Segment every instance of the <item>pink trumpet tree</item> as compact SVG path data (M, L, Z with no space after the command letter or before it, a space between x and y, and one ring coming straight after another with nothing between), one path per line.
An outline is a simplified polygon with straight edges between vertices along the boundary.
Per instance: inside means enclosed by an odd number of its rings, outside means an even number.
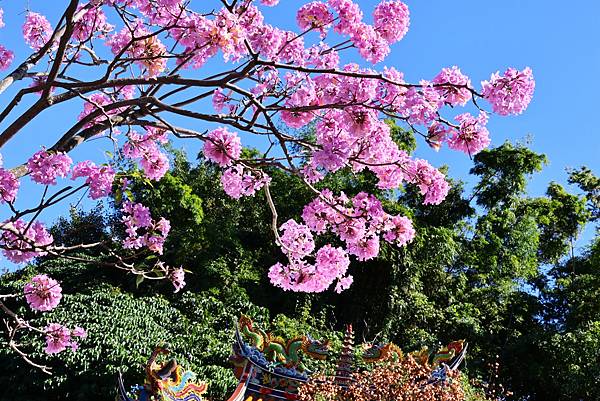
M438 75L407 83L402 72L383 64L397 42L407 34L410 23L409 7L401 1L384 0L370 12L351 0L301 1L296 16L297 30L284 29L263 15L264 7L276 7L279 0L216 0L197 2L178 0L56 0L56 7L64 7L60 18L54 20L32 10L21 16L22 26L5 26L0 8L0 28L20 32L32 53L16 55L0 42L0 69L10 71L0 82L0 149L42 117L53 118L51 112L66 103L80 110L72 115L56 114L64 128L52 127L18 165L0 167L0 205L9 216L0 225L0 249L12 262L27 262L38 256L71 257L66 248L57 246L38 218L43 210L86 190L94 200L112 196L127 184L127 172L118 170L122 157L136 162L147 179L158 180L169 170L169 159L161 147L169 138L202 141L205 159L222 169L221 188L234 199L261 193L273 214L273 237L286 260L271 267L268 275L273 284L290 291L321 292L333 287L340 293L353 283L348 268L351 259L366 260L378 257L381 241L405 247L417 234L409 217L389 214L374 194L360 193L353 197L313 185L339 169L373 173L381 189L394 190L406 185L416 186L426 204L438 205L450 190L444 174L424 159L415 159L397 146L383 118L392 118L438 149L443 145L473 155L491 143L486 125L493 112L502 116L522 114L531 100L535 84L531 70L510 68L477 85L456 66L445 67ZM125 253L112 255L111 265L141 277L170 279L178 292L185 284L184 269L171 267L158 260L151 272L135 267L131 261L145 252L161 254L170 226L168 220L150 214L149 209L131 198L122 202ZM269 172L274 168L298 177L314 192L314 199L303 208L300 221L290 220L282 224L277 219L277 200L271 197ZM13 332L24 328L45 334L49 354L78 346L73 337L83 337L84 331L54 323L43 329L34 327L7 307L1 296L0 308L14 320ZM56 308L61 297L61 286L48 276L35 276L24 288L24 299L36 312ZM108 138L117 151L111 161L72 160L68 152L97 138ZM21 181L27 179L45 188L43 198L22 209L16 207ZM252 136L265 150L252 158L241 151ZM323 235L338 237L337 243L318 246ZM308 138L297 130L310 126L315 135ZM344 61L352 54L362 57L362 63ZM24 356L13 340L10 346ZM104 244L81 244L84 248Z

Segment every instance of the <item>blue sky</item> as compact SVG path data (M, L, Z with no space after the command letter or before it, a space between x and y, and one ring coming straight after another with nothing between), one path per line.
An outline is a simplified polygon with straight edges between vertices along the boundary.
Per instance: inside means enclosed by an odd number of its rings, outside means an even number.
M489 127L492 137L492 145L499 145L505 141L529 141L530 148L548 156L550 163L543 171L532 178L529 188L531 195L542 195L551 180L566 184L566 168L586 165L600 174L600 134L597 128L600 61L600 0L581 0L568 3L551 0L515 0L493 1L469 0L405 0L411 11L411 27L405 38L393 47L391 55L376 67L393 66L404 73L408 81L433 78L441 68L456 65L469 76L476 87L493 72L512 66L520 69L530 65L536 79L536 91L531 105L523 115L514 117L491 116ZM60 106L60 113L42 114L20 135L0 150L8 167L21 163L42 144L49 146L76 120L82 106L78 105ZM6 27L0 30L0 43L16 52L16 64L30 54L19 33L27 3L31 10L44 13L55 25L68 0L0 0L0 7L4 8ZM437 154L420 141L417 156L428 159L435 165L449 164L451 176L471 182L467 174L473 162L463 154L444 149ZM268 22L294 29L295 10L305 1L281 0L280 6L264 10ZM71 153L74 160L89 158L103 161L106 142L95 141ZM18 205L25 205L35 201L37 191L25 178ZM47 211L42 217L47 223L66 210L66 206ZM358 1L370 21L370 11L378 2L368 0ZM19 87L19 84L0 96L0 103L4 106ZM592 236L593 230L588 229L577 244L582 247ZM202 8L203 0L191 0L192 8ZM181 145L193 152L197 151L198 146L187 143ZM217 5L217 1L210 1L210 6ZM0 268L7 263L0 259ZM6 215L0 209L0 218ZM0 128L5 129L6 121Z

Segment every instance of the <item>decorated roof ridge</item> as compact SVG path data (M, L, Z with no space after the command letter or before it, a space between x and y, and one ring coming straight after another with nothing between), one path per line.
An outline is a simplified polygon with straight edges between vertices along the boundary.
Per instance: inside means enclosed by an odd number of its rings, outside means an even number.
M156 347L145 366L146 376L144 385L133 386L133 399L128 394L123 383L122 376L120 372L117 377L117 400L122 401L140 401L152 399L158 401L203 401L202 395L206 393L208 386L206 382L202 381L196 382L196 374L191 371L185 370L173 359L168 360L163 363L157 361L159 355L168 355L169 351L161 347Z
M299 336L286 340L260 329L249 317L242 315L236 325L236 335L238 347L236 352L242 357L264 370L272 372L282 376L305 380L309 371L304 364L300 354L315 359L325 359L329 353L329 341L314 340L310 335Z

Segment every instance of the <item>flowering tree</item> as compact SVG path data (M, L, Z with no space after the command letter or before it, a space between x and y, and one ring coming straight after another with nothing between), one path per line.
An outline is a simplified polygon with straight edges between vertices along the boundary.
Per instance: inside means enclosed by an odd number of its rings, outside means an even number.
M496 115L514 115L523 112L532 98L534 82L531 70L509 68L476 86L456 67L445 68L435 77L415 83L404 82L403 73L392 67L375 68L390 52L392 45L403 38L409 28L409 9L402 1L382 1L368 18L352 0L311 1L297 10L295 32L279 28L265 21L261 8L276 6L279 0L214 0L195 10L186 0L64 0L65 10L54 25L43 15L29 9L23 18L22 35L32 54L21 58L0 44L0 69L13 69L0 83L0 95L13 86L22 86L4 101L0 113L0 149L44 113L48 119L59 104L72 103L81 109L78 115L63 117L68 127L49 142L38 143L21 165L0 168L0 203L10 216L0 225L0 247L7 259L19 264L44 255L77 259L72 250L104 245L100 243L58 247L38 216L44 210L83 192L93 200L114 196L121 206L126 236L121 246L130 253L107 252L112 259L102 262L148 279L170 278L177 291L185 285L183 269L167 266L159 259L149 271L133 264L145 252L161 255L170 223L127 196L128 173L117 168L121 159L136 162L147 181L158 180L169 170L169 159L161 149L170 136L203 142L204 157L222 168L221 187L232 198L254 196L261 190L272 212L272 235L289 261L272 266L268 274L272 284L291 291L321 292L333 285L339 293L353 283L347 271L351 256L363 261L377 257L381 239L404 247L416 234L408 217L388 214L374 195L362 192L351 198L317 184L328 174L343 169L372 172L382 189L393 190L409 184L418 187L425 204L440 204L450 189L443 174L425 160L412 158L395 143L383 118L401 121L434 148L447 147L473 155L490 143L484 99ZM33 310L46 311L59 305L61 285L47 276L35 276L22 294L0 295L0 307L8 317L11 348L27 358L15 339L19 329L34 330L46 335L48 353L78 346L74 338L86 335L82 328L69 329L56 323L38 329L10 310L4 300L23 297ZM301 221L278 222L276 204L286 200L272 199L269 186L272 168L300 178L314 193L314 200L304 207ZM85 159L75 163L67 153L90 139L104 138L116 156L110 164ZM43 197L20 209L16 205L21 181L28 179L43 187ZM256 136L265 147L252 158L242 151L243 139ZM340 241L316 248L315 237L333 233ZM365 65L343 62L344 53L358 52ZM314 128L314 138L297 131L304 127ZM452 116L455 106L475 110ZM0 27L4 26L0 9Z

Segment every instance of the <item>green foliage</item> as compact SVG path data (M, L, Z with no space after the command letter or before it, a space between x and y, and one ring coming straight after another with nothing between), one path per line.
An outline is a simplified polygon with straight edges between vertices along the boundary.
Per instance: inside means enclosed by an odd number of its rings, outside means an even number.
M221 400L235 382L227 364L233 319L242 311L284 338L309 333L315 338L330 338L334 352L340 349L344 324L353 323L358 341L393 341L407 352L426 346L433 350L452 340L465 339L470 343L466 373L488 384L497 381L515 394L506 399L573 400L597 398L598 326L600 319L600 242L597 238L585 253L575 255L571 244L594 215L597 178L585 167L572 174L569 181L578 185L584 195L575 195L553 182L543 197L525 196L527 177L540 169L547 159L522 146L507 144L475 155L472 173L477 180L473 193L466 193L461 182L454 181L447 200L439 206L423 206L417 189L409 185L402 191L381 191L371 173L342 170L318 184L352 196L362 190L378 194L388 212L411 216L418 234L410 246L399 248L383 242L379 258L363 263L351 262L354 285L344 293L300 294L285 292L268 284L267 268L284 257L274 244L270 213L262 193L235 202L218 187L219 170L202 160L196 165L189 164L181 153L176 153L174 170L150 188L134 180L130 196L150 206L153 214L171 219L172 231L165 247L165 262L188 269L186 293L173 295L170 283L144 282L136 289L134 279L98 265L45 260L17 275L2 277L1 285L18 292L27 277L42 271L60 280L68 297L55 313L33 317L87 327L91 334L77 354L69 354L65 360L50 358L57 374L50 379L30 369L12 353L0 352L3 387L34 400L44 391L44 399L83 399L84 390L105 396L114 388L112 375L120 368L130 384L142 381L141 365L154 345L167 342L180 362L208 380L215 400ZM97 210L90 213L73 212L70 220L63 219L53 229L53 235L65 244L120 235L112 226L119 212ZM315 197L298 179L280 171L271 171L271 192L279 212L279 223L299 216L303 206ZM392 126L395 138L408 152L415 149L414 137ZM44 361L40 343L27 336L26 347ZM335 357L330 362L308 364L315 369L332 371ZM479 390L468 387L468 400L484 399ZM499 379L493 379L489 364L499 363ZM29 375L14 380L15 368ZM103 254L87 254L101 261ZM337 241L332 235L325 240Z
M600 178L594 175L592 171L584 165L578 169L571 171L569 175L569 183L578 185L581 190L585 192L588 203L588 208L592 216L593 221L600 219Z
M524 193L526 186L526 180L527 176L541 170L543 165L548 162L546 156L538 154L521 145L514 146L507 142L499 147L482 151L474 156L474 167L469 172L482 178L475 187L475 192L478 204L487 208L509 203Z
M64 296L61 306L54 311L33 318L34 323L44 325L49 321L60 322L70 327L79 326L85 327L89 334L76 353L66 351L58 358L45 355L42 351L42 345L31 336L26 337L26 343L31 342L32 358L47 364L53 368L53 376L48 376L31 367L4 347L0 353L0 369L2 380L1 399L54 400L70 399L77 400L97 399L102 400L114 399L116 372L122 372L127 383L143 383L144 375L142 368L155 346L166 346L178 362L209 382L210 394L218 399L223 399L236 383L231 367L227 363L233 331L233 323L241 313L253 316L259 321L268 321L268 312L249 303L242 292L232 297L222 294L184 292L179 298L170 301L160 295L138 296L108 284L100 284L82 292ZM22 372L16 377L10 373L15 371ZM90 265L87 270L96 268Z

